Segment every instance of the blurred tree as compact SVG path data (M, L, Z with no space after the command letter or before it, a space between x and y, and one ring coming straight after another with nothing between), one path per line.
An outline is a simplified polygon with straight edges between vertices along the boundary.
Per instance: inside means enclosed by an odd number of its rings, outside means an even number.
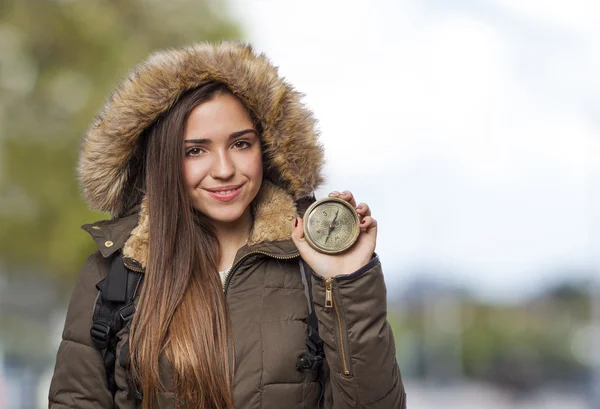
M88 255L94 250L93 241L78 228L81 224L108 217L109 215L89 212L81 198L76 180L75 169L80 139L94 116L99 112L106 97L117 81L127 75L130 69L154 50L187 44L203 40L214 41L240 38L240 31L228 17L222 2L211 0L4 0L0 5L0 257L7 272L29 270L38 272L42 270L55 278L71 281Z
M589 282L570 279L551 286L544 286L535 296L510 303L497 303L476 298L460 288L445 287L434 281L420 278L406 286L399 298L389 300L388 318L393 329L403 375L409 378L423 378L432 381L448 383L470 379L486 381L515 392L529 393L539 387L550 384L578 388L586 384L593 363L589 358L589 352L593 345L593 328L591 324ZM459 310L448 315L448 299L456 299ZM574 270L564 276L578 277L584 275ZM454 360L457 356L461 360L457 372ZM455 312L459 314L460 319L450 319Z

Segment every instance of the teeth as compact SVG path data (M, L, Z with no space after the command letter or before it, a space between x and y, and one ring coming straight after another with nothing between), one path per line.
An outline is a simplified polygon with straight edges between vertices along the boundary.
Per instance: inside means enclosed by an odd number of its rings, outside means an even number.
M237 189L231 189L233 190L220 191L214 192L221 195L223 195L229 194L235 191Z

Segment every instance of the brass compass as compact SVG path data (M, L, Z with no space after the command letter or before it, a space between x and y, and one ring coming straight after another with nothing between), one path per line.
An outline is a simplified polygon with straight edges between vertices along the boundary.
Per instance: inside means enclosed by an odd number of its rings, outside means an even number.
M356 211L348 202L338 198L332 197L328 197L314 202L306 211L304 215L304 235L309 244L316 250L322 253L331 254L341 253L351 247L357 241L360 231L359 224L360 220Z

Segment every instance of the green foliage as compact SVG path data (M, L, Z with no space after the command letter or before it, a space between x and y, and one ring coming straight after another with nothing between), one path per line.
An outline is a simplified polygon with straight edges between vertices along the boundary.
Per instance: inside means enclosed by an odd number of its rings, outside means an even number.
M79 194L75 172L80 138L93 118L98 113L111 89L139 62L154 50L179 46L203 40L214 41L240 38L240 32L226 16L221 2L206 0L117 0L7 0L0 5L0 198L0 259L9 272L34 269L44 271L56 278L71 280L94 247L92 240L79 229L79 225L109 216L88 211Z

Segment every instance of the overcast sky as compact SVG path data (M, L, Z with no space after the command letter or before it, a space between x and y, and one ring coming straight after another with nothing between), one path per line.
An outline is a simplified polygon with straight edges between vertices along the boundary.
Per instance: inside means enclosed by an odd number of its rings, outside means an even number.
M328 183L316 193L322 197L332 190L352 189L360 201L368 202L380 224L378 248L390 288L397 288L426 272L449 283L464 285L485 297L508 299L528 294L541 283L552 283L567 275L585 276L583 271L600 264L595 249L600 243L600 216L592 209L600 209L600 2L593 0L492 0L322 1L232 0L231 8L244 27L248 40L270 57L290 83L306 95L305 102L316 114L326 150Z

